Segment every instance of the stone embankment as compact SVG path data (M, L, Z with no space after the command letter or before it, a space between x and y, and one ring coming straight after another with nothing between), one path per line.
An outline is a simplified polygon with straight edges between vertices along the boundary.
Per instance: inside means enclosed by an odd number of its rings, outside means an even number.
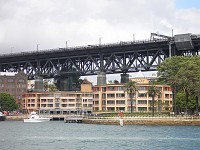
M193 125L195 126L200 125L200 118L190 117L179 117L159 118L155 117L149 118L137 117L133 117L131 118L123 118L124 120L124 125L180 125L178 126L187 125ZM121 118L95 118L91 119L91 118L89 119L85 119L84 118L83 123L90 124L105 124L119 125L119 119Z
M11 121L21 121L26 118L28 118L28 115L18 115L14 116L6 116L6 120Z
M122 118L118 117L95 117L85 118L83 119L83 123L88 124L95 124L114 125L119 125L119 119L123 119L124 121L124 125L176 125L180 126L185 125L189 125L200 126L200 117L194 116L181 116L179 117L126 117ZM16 116L6 116L6 120L9 121L23 121L23 119L28 118L28 115L20 115Z

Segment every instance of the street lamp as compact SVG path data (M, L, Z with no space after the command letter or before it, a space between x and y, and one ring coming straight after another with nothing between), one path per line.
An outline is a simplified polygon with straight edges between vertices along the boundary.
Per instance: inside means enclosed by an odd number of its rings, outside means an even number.
M68 46L68 41L66 41L66 49Z
M37 51L38 53L38 49L40 44L37 44Z
M137 33L133 33L133 41L135 41L135 34Z
M12 54L12 49L15 47L11 47L11 56Z
M101 37L99 37L99 45L101 45Z

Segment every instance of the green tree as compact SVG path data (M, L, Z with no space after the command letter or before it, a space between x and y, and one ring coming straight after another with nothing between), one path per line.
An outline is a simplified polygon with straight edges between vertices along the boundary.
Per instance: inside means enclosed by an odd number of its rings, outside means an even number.
M18 109L18 105L16 103L14 99L10 94L6 93L0 93L0 110L3 111L12 111Z
M48 89L49 83L47 82L49 82L46 78L44 81L44 85L43 83L44 87L44 91L48 91Z
M133 99L134 93L136 96L136 93L138 90L137 82L130 80L130 81L126 83L125 88L130 97L131 103L131 113L133 113Z
M161 94L160 90L158 89L159 88L154 85L150 85L152 86L149 86L147 93L147 95L148 93L151 98L152 96L152 117L154 117L154 109L155 97L159 95L160 94Z
M169 85L172 87L173 97L173 104L175 113L176 115L176 93L182 90L185 94L185 105L186 113L187 113L189 102L189 97L194 97L195 95L196 107L196 112L198 112L198 97L200 94L200 73L199 75L200 69L200 56L195 56L191 57L187 56L188 57L181 56L177 56L175 57L169 58L161 64L158 68L158 74L161 80L163 80Z
M56 87L55 83L51 83L53 84L50 84L49 83L48 88L50 92L54 92L57 91L57 87Z
M57 91L57 87L55 82L51 83L50 84L50 80L46 79L44 81L44 89L45 91L49 91L52 92Z
M180 93L179 91L176 95L176 98L177 102L176 100L177 104L178 112L183 112L185 108L185 101L186 103L185 93L180 91Z
M186 98L186 115L188 112L188 106L189 96L193 96L194 94L198 97L199 91L200 90L195 87L200 87L199 83L200 79L200 73L199 75L200 69L200 68L197 62L198 59L196 59L197 57L186 57L188 58L182 65L177 73L178 81L179 84L181 89L184 91ZM200 59L200 57L198 57L199 59Z
M187 58L188 57L179 56L176 56L169 58L164 61L158 66L157 71L158 69L158 74L159 80L160 80L170 86L171 86L172 90L173 98L173 110L176 116L177 111L176 108L176 94L178 90L177 86L178 87L179 86L178 81L179 79L177 75L178 72L185 60L186 62Z
M187 105L187 108L190 109L191 112L193 113L195 111L196 107L196 102L195 97L196 97L195 95L191 95L188 97L187 104L186 104L186 97L185 92L182 91L181 93L181 91L177 93L177 98L176 96L177 102L177 106L179 110L179 112L182 112L186 110L186 105Z

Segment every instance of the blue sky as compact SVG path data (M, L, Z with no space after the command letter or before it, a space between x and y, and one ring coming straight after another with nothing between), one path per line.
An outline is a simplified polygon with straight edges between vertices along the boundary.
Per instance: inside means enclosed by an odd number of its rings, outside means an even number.
M179 10L180 9L195 8L200 9L200 0L176 0L176 6Z

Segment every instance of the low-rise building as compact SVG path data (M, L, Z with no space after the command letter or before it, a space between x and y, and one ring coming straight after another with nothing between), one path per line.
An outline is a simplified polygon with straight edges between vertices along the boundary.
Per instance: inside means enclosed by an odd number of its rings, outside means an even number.
M119 112L121 109L125 112L130 112L131 110L131 100L129 95L126 90L125 85L126 84L109 84L105 85L97 85L93 87L93 92L94 96L93 103L93 111L108 111ZM151 83L152 79L142 78L134 78L129 80L131 80L136 81L139 89L134 96L132 102L132 108L134 112L148 112L152 111L152 98L148 93L147 95L148 89L151 85L152 87ZM172 109L172 92L170 86L164 85L155 85L160 91L159 95L155 97L155 110L158 111L171 111Z
M91 82L86 84L82 84L81 87L81 91L62 91L50 92L46 91L40 92L31 92L24 94L23 99L23 111L26 112L38 111L39 113L56 114L69 114L73 113L78 114L87 113L91 113L92 111L93 99L92 86Z
M22 107L22 97L23 93L27 92L27 76L21 71L16 74L10 75L0 75L0 92L3 92L8 93L12 96L13 96L16 101L17 104L21 107Z

